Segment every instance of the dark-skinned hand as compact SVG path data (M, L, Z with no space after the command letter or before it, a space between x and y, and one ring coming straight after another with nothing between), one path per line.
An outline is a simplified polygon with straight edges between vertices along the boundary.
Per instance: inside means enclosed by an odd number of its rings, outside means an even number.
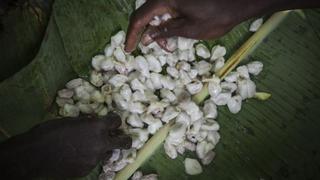
M140 40L145 45L153 41L157 41L159 45L163 47L163 41L167 38L175 36L179 36L196 39L200 39L204 40L217 38L223 35L232 29L236 25L249 18L281 10L299 8L320 7L320 1L316 0L306 0L304 1L294 0L211 0L147 0L147 2L134 12L132 13L128 29L125 50L132 53L140 39L142 32L144 37L148 36L147 40ZM163 23L159 26L155 27L148 25L151 20L156 16L162 15L168 12L173 18Z
M110 113L105 117L100 118L92 116L84 116L77 118L66 118L51 120L37 126L25 133L11 138L0 145L0 154L1 160L0 165L1 173L1 177L10 179L38 177L78 177L87 175L99 162L110 156L113 149L124 148L131 148L131 138L121 133L118 129L121 124L120 116Z

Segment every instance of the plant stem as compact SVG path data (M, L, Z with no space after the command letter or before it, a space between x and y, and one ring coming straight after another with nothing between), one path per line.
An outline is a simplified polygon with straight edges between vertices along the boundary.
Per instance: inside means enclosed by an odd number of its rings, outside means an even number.
M132 174L148 159L153 155L153 154L160 146L166 138L172 126L174 121L172 119L168 124L164 125L156 134L152 136L144 146L140 149L134 162L128 165L123 169L119 172L117 174L115 178L115 180L120 180L129 179Z
M286 18L290 11L282 11L272 15L260 28L257 32L250 37L236 52L230 57L226 63L215 75L221 79L222 80L244 59L255 50L258 46L276 27ZM199 93L193 96L193 100L198 104L204 101L209 95L209 94L207 86L206 84Z

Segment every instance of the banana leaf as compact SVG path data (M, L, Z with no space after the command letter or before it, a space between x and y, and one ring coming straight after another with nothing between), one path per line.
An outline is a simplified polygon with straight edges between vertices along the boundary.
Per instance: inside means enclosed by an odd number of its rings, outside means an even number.
M204 172L196 176L185 175L183 163L184 157L196 157L193 153L189 152L175 160L168 159L161 147L141 168L145 173L158 173L162 179L315 179L319 176L320 168L320 144L318 138L320 134L319 110L320 104L320 76L318 72L320 65L320 53L318 49L320 45L320 10L309 10L305 11L306 19L301 18L298 14L292 13L264 41L249 57L247 61L256 60L262 61L265 67L263 72L255 80L258 90L272 93L272 99L263 102L253 99L248 100L244 104L241 112L236 115L230 114L225 107L220 107L218 120L221 126L221 141L216 148L217 155L215 161L208 166L204 167ZM121 29L126 29L129 16L133 10L134 0L72 0L66 1L56 0L53 8L53 12L38 54L31 63L13 76L0 83L0 125L2 133L0 137L4 139L6 135L15 135L27 130L34 125L55 115L54 99L57 90L63 87L67 81L77 76L87 77L90 69L90 61L92 56L101 52L112 34ZM225 36L217 40L206 42L210 47L220 42L228 48L228 57L253 33L247 32L251 20L241 24ZM101 167L98 166L89 176L82 179L97 179Z
M5 67L5 71L0 71L0 81L1 81L9 77L29 63L34 58L37 53L41 43L50 15L50 11L52 3L52 0L39 0L35 1L17 1L15 2L3 1L4 4L1 3L0 10L0 51L1 57L0 66Z
M0 110L1 128L3 130L9 135L15 135L23 132L40 122L43 121L51 107L57 90L63 87L66 82L71 78L76 76L67 59L63 45L53 18L52 18L48 26L48 29L38 54L31 63L13 76L0 83L0 96L1 106Z
M101 53L108 42L111 36L121 29L126 30L128 22L128 19L135 1L129 0L97 0L93 1L83 0L69 0L71 1L56 0L54 6L53 14L57 21L57 25L66 51L67 56L70 61L72 66L79 76L86 78L89 71L91 58L96 54Z

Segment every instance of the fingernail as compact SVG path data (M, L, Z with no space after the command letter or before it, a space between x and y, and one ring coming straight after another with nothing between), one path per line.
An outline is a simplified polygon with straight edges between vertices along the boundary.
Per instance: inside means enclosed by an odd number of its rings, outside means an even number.
M168 40L162 39L161 40L157 40L157 44L164 50L167 52L172 53L173 52L169 47L167 41Z
M133 51L131 50L130 50L126 45L124 49L126 53L131 53Z
M153 38L150 38L152 37L148 34L144 34L142 38L141 39L141 43L146 46L153 42Z
M160 33L156 32L153 32L148 35L153 39L155 39L158 35Z
M162 48L165 49L166 49L167 43L165 39L159 39L161 40L157 40L158 45Z

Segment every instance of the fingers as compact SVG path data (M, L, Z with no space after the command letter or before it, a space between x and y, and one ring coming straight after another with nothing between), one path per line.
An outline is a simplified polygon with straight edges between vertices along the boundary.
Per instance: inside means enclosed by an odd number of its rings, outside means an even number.
M172 19L155 28L152 28L152 30L148 31L147 32L151 39L152 38L153 40L166 39L171 37L178 36L188 37L192 36L192 33L190 32L193 28L192 29L191 24L188 24L187 20L182 18L175 18L177 19Z
M164 50L168 52L172 52L168 49L167 44L167 40L165 39L159 39L156 41L159 46Z
M103 163L106 164L107 164L107 162L110 158L111 157L113 152L112 151L108 151L106 152L101 155L103 157L99 159L102 159Z
M197 29L193 22L183 18L176 18L165 22L159 26L149 26L147 30L144 33L141 40L142 44L146 46L153 42L155 40L160 47L168 52L172 52L173 51L171 48L167 46L167 38L178 36L180 36L190 38L198 38L197 35Z
M121 126L122 120L121 122L121 117L117 114L113 112L108 113L105 117L100 117L100 121L101 119L106 126L106 129L110 130L119 128Z
M109 143L110 143L111 147L111 149L127 149L131 148L132 144L132 138L127 135L123 134L119 134L116 136L112 137Z
M141 42L144 46L148 46L151 43L155 41L151 38L150 33L154 33L152 32L157 31L157 27L153 26L149 26L142 36L141 38ZM156 41L157 43L160 47L168 52L172 52L167 48L167 40L165 39L159 39Z
M143 35L144 39L146 39L149 41L142 41L142 43L147 42L143 45L147 45L155 41L157 42L160 47L169 52L172 52L171 48L167 46L167 38L180 36L181 37L196 39L203 39L203 40L216 38L221 36L225 33L232 28L227 27L213 28L203 23L206 22L196 22L192 20L184 18L176 18L168 21L164 23L159 26L151 26L147 29Z
M102 135L104 144L103 146L104 148L103 152L112 151L110 150L117 149L127 149L131 148L132 144L132 140L131 137L123 133L123 131L118 129L114 129L114 130L105 131Z
M135 48L139 40L140 36L141 33L144 29L155 16L163 14L169 12L169 10L166 1L160 0L149 0L144 4L135 12L131 15L131 17L125 43L125 51L130 52L132 52Z
M141 43L145 46L147 46L154 41L151 37L150 34L151 33L156 30L154 29L158 27L154 26L148 26L144 33L143 34L141 38Z

